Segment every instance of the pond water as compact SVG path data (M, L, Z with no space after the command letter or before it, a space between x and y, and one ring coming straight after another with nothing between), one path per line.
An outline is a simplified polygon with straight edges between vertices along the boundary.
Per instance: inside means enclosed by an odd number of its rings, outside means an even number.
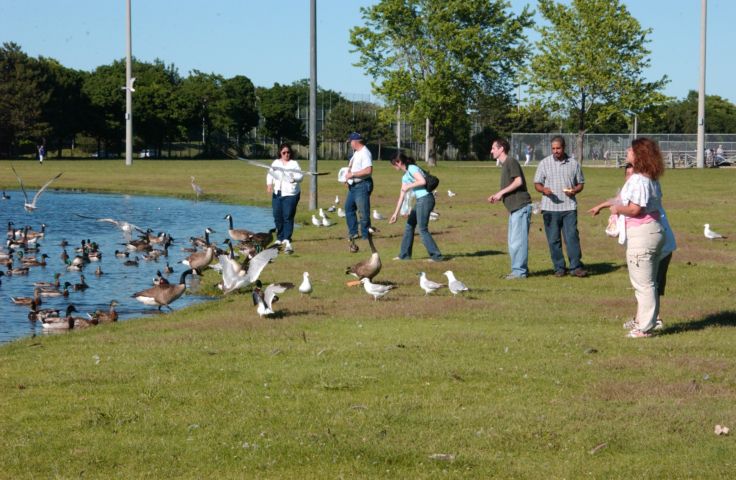
M66 280L72 285L80 283L80 274L84 274L88 289L84 291L70 291L69 297L42 297L42 308L65 308L71 302L79 312L74 315L83 316L98 309L108 311L110 300L116 300L119 304L116 308L121 320L158 312L155 307L148 307L131 298L132 294L150 287L158 269L163 272L167 260L175 271L167 276L171 283L179 282L180 275L187 267L179 262L191 254L181 249L190 246L189 237L202 237L207 226L216 231L209 238L220 245L227 238L228 222L224 218L228 213L232 215L235 228L243 228L255 231L266 231L274 225L270 209L222 204L204 201L197 202L160 197L47 191L39 198L37 211L27 214L23 208L23 196L21 191L7 191L8 200L0 200L0 221L4 228L12 220L16 229L29 225L38 232L42 223L46 224L45 237L37 242L42 246L37 253L28 253L37 257L44 253L48 255L47 266L31 267L28 275L0 276L0 343L43 332L41 325L28 320L29 307L14 304L9 297L32 297L35 281L53 281L54 273L60 273L62 286ZM124 260L113 255L116 250L125 250L125 238L121 230L111 223L95 221L100 218L110 218L131 223L154 232L167 231L174 239L168 258L162 257L157 261L145 261L141 252L130 252L130 258L138 256L139 266L124 266ZM71 259L84 238L98 243L102 256L101 261L89 263L82 272L69 272L61 259L63 239L68 242L67 252ZM209 299L198 294L188 292L171 305L174 310ZM98 265L104 273L98 277L94 273ZM7 271L3 265L0 270Z

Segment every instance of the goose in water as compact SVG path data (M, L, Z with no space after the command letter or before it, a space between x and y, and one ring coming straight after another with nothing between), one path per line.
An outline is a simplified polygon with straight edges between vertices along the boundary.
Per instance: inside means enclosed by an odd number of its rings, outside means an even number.
M252 295L253 301L257 308L257 312L260 317L274 315L273 305L279 300L278 294L281 294L295 286L291 283L275 283L270 285L264 289L260 280L257 280Z
M249 285L257 281L262 271L278 254L278 248L269 248L256 255L249 261L247 270L242 268L237 262L225 255L221 255L218 257L222 270L222 282L219 286L225 295L238 289Z
M449 270L443 273L448 279L448 287L453 295L457 295L458 293L462 293L470 290L464 283L457 279L452 271Z
M368 239L372 254L369 258L350 267L347 267L345 273L350 274L360 279L367 278L371 280L380 272L382 265L379 254L374 243L372 234L369 233ZM350 282L349 285L357 285L359 282Z
M421 289L425 291L425 295L427 295L445 286L445 285L428 279L425 272L419 272L420 279L419 283Z
M20 185L22 192L24 196L24 208L27 212L31 213L37 208L36 204L40 196L50 184L61 176L62 176L63 172L61 172L54 177L47 181L36 193L33 198L29 202L28 196L25 190L24 185L22 180L15 170L11 164L11 167Z
M390 290L394 288L392 285L388 285L376 284L372 283L369 278L365 277L361 279L360 283L362 283L366 292L370 295L374 297L374 301L386 295Z
M249 239L253 232L245 229L233 229L233 220L232 215L228 214L224 218L229 221L228 234L232 240L241 241L245 241Z
M192 274L193 270L189 269L182 273L178 284L160 284L136 293L131 296L145 305L157 306L159 311L163 305L172 310L170 304L182 296L186 289L186 276Z

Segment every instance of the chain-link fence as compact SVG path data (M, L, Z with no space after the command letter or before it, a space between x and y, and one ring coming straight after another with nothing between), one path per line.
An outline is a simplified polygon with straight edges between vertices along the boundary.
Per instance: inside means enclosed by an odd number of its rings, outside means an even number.
M630 134L585 134L584 139L583 161L587 165L610 166L616 167L624 164L626 156L626 151L634 137ZM551 154L551 139L560 134L565 140L567 153L573 155L576 149L577 133L513 133L511 139L512 155L522 164L526 163L526 152L531 146L531 156L529 164L537 162ZM686 168L696 166L697 134L639 134L638 137L648 137L658 142L667 166L673 168ZM726 166L736 163L736 134L705 134L705 166Z

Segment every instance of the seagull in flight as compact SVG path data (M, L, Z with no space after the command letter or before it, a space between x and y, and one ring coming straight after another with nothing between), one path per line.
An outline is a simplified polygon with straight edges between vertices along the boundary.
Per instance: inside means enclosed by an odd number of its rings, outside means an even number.
M728 237L726 237L710 229L710 224L704 224L704 236L709 239L724 239Z
M257 161L245 159L241 157L236 157L240 160L243 160L254 166L257 166L263 168L292 173L297 172L301 173L305 175L317 176L326 175L330 172L317 172L301 170L292 169L288 169L276 166L267 165L263 163Z
M117 220L110 218L97 218L86 216L79 214L74 214L81 218L90 219L100 222L109 223L114 225L122 231L126 241L130 242L132 238L132 234L136 231L146 234L146 231L139 227L126 221L121 220Z
M63 172L61 172L52 178L43 185L36 193L31 201L28 200L28 196L25 190L24 185L22 180L15 170L11 164L11 167L16 176L21 188L25 200L24 203L24 208L27 212L31 213L37 208L36 204L40 196L49 185L63 174Z

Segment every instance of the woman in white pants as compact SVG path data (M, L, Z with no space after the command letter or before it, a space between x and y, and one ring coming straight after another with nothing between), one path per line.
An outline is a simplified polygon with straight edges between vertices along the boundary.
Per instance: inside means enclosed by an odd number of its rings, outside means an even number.
M660 149L655 141L642 137L634 140L627 152L627 162L632 164L634 172L624 185L620 194L620 202L610 207L611 213L625 216L626 254L630 281L634 289L637 302L637 311L634 327L627 336L634 338L649 337L655 326L659 308L659 299L657 289L657 274L660 254L664 241L664 232L660 223L661 191L658 179L664 172L664 164Z

